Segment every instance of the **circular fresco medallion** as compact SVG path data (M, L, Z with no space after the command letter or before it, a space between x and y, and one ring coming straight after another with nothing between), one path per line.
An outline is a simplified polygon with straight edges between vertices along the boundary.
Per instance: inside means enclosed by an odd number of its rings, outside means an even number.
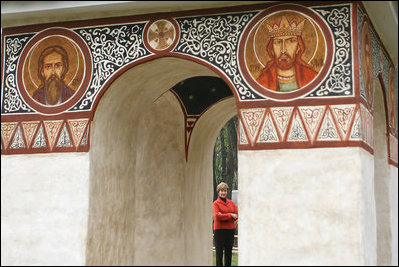
M33 37L22 52L17 75L17 78L21 93L24 99L31 107L40 112L49 114L53 114L61 112L73 106L76 102L83 94L88 85L91 75L91 59L89 51L86 45L79 36L67 29L61 28L53 28L42 32Z
M164 19L162 19L147 23L144 32L144 41L146 45L149 50L155 53L164 52L169 52L174 46L177 42L178 28L176 22Z
M332 33L321 18L311 10L301 6L293 5L279 5L261 13L249 24L240 43L239 56L240 68L247 82L258 92L267 97L280 100L290 100L301 96L313 90L326 76L331 66L333 51Z

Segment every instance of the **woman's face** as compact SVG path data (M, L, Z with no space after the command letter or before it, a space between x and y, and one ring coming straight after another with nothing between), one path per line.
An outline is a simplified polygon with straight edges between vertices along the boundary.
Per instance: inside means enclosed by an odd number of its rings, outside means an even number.
M227 196L228 190L226 189L220 189L218 193L219 197L224 198L228 197Z

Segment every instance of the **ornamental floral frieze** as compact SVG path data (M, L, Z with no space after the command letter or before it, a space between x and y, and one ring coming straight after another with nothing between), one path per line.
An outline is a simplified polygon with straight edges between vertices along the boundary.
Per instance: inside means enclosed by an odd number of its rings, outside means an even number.
M240 125L239 130L239 146L241 150L291 148L333 147L342 146L361 146L372 152L373 150L373 117L369 110L362 104L344 104L340 105L318 105L310 106L280 107L275 107L240 109L239 118Z
M35 25L27 29L21 28L3 29L1 110L2 122L1 146L3 154L69 151L88 151L90 124L99 101L112 82L124 72L142 63L162 57L179 57L199 63L211 69L227 83L235 96L240 118L239 138L241 148L267 149L271 148L336 146L361 144L372 151L373 137L372 129L374 89L376 80L381 80L388 101L390 133L397 137L394 87L397 76L390 58L384 49L365 11L359 3L272 3L259 5L203 11L164 13L89 21ZM190 125L186 125L186 147L190 138Z
M89 131L89 119L63 119L59 120L28 121L16 122L1 122L1 148L3 154L28 154L33 153L66 152L88 151L89 145L88 141Z
M247 101L277 99L313 98L337 96L346 97L353 96L353 72L351 63L352 53L351 16L352 4L311 7L284 4L272 6L262 9L237 13L194 16L179 16L117 24L74 28L60 27L50 27L37 32L5 35L3 52L5 61L3 70L1 115L14 114L56 114L74 112L91 111L101 92L123 70L149 58L163 56L181 56L200 61L217 70L231 82L239 101ZM284 40L280 37L292 36L300 39L301 55L290 55L295 62L287 63L298 68L297 73L291 82L287 76L274 84L266 81L261 75L262 69L267 70L277 59L269 56L265 46L273 40ZM43 62L50 53L56 53L63 62L60 79L63 97L51 99L44 89L48 87L48 76L43 69Z

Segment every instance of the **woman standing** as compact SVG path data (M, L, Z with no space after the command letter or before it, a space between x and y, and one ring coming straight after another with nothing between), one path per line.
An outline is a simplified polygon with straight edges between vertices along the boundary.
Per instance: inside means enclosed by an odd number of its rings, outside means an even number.
M223 266L223 251L224 253L224 260L225 266L231 266L232 250L234 241L235 227L236 229L235 222L238 217L238 209L233 200L227 199L227 195L229 187L226 183L222 182L217 186L217 192L219 196L213 203L214 227L213 225L216 253L216 266Z

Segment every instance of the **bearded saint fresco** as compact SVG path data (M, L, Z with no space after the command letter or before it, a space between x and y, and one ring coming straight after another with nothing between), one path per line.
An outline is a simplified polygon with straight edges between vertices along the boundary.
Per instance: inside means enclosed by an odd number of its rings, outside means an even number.
M44 106L52 107L63 104L73 97L82 83L85 69L85 65L82 52L74 42L67 38L59 36L51 36L36 43L29 52L24 64L23 78L24 86L32 99Z
M51 46L42 51L39 57L38 68L38 75L42 83L38 90L36 90L32 96L32 98L41 103L47 105L55 105L60 104L66 101L76 92L70 88L66 85L64 80L66 72L68 71L68 61L69 63L67 52L60 46Z
M263 86L273 91L288 92L295 90L304 86L313 80L318 74L312 67L303 61L302 56L306 48L306 47L301 35L304 26L305 20L298 22L294 19L289 22L287 18L284 15L279 23L267 24L268 34L270 38L266 46L266 50L271 60L269 60L256 81Z

